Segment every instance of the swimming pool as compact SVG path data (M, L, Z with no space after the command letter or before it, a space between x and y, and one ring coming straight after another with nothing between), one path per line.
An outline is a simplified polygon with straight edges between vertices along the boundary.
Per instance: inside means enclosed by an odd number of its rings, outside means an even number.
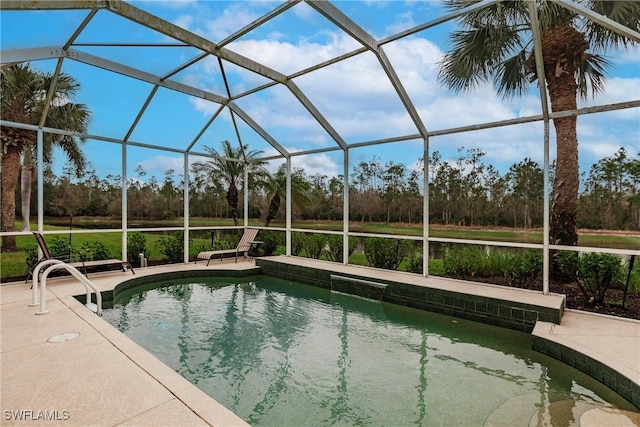
M571 367L530 349L530 336L524 333L337 293L271 277L260 275L242 278L193 278L148 284L116 295L113 308L104 311L104 318L176 371L252 425L497 425L537 425L536 420L566 426L582 412L599 404L632 410L632 405L604 385Z

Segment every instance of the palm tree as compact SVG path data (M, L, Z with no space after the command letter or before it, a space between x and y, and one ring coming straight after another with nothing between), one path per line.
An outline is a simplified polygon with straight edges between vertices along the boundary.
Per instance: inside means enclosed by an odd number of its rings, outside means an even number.
M276 217L280 207L282 199L286 199L286 176L285 165L282 165L275 174L269 175L263 184L267 191L267 197L270 201L265 222L265 226L269 226L270 222ZM311 199L310 195L311 185L305 178L302 170L295 170L291 176L291 198L298 206L305 207L311 205Z
M80 86L74 78L64 73L59 74L57 81L52 74L32 70L28 64L18 64L0 69L2 116L3 120L36 125L40 123L42 115L46 111L44 126L82 133L86 133L91 118L91 114L86 105L71 102ZM35 131L3 126L0 131L3 153L1 165L2 175L2 206L0 218L0 231L14 231L15 213L15 193L19 175L21 172L23 229L29 230L30 198L34 155L38 135ZM78 176L82 175L86 162L85 157L78 144L85 143L85 138L78 138L66 135L59 135L47 133L44 137L43 161L49 165L52 160L52 153L54 145L60 147L73 165ZM14 236L5 236L2 240L2 251L17 250ZM47 92L55 81L55 88L50 104L46 106ZM23 161L21 171L21 157Z
M467 90L484 81L492 81L498 93L505 98L524 95L529 85L537 79L528 1L505 1L472 12L461 18L462 29L451 34L452 48L443 58L439 79L455 91ZM585 100L590 92L595 96L604 90L604 73L610 64L602 55L609 50L632 45L634 42L551 1L535 1L539 19L546 86L553 111L576 110L578 95ZM575 116L554 119L557 147L553 202L550 223L550 240L552 244L577 245L576 219L579 181L578 146ZM640 1L612 1L576 0L582 5L636 31L640 30ZM478 2L475 0L447 0L447 8L458 10Z
M239 225L238 216L239 188L243 187L244 168L246 163L249 169L250 187L252 181L262 179L259 177L267 172L264 169L264 162L256 160L262 151L253 150L247 151L249 145L239 145L236 149L227 139L222 142L222 152L220 153L215 149L206 145L204 149L212 156L212 160L208 161L194 163L194 169L208 173L213 182L221 181L226 187L226 199L229 205L235 225Z

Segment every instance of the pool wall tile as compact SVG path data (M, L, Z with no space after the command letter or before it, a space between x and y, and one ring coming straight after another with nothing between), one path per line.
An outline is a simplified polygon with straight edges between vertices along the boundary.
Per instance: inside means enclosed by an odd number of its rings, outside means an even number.
M262 273L284 279L379 300L379 290L369 284L373 282L387 286L382 295L381 300L387 302L481 322L525 332L531 332L537 320L545 320L559 324L563 308L556 309L480 296L393 281L350 274L341 274L337 277L332 270L288 264L266 259L257 259L256 264L262 269Z
M557 359L587 374L606 385L635 406L640 409L640 385L606 365L594 359L587 355L580 353L561 344L554 342L542 337L533 335L532 338L532 348L537 351Z
M239 270L213 269L207 270L201 269L167 272L135 277L120 283L111 291L106 291L100 292L104 303L111 303L114 299L116 295L124 291L156 282L160 280L167 282L169 281L194 277L243 277L260 274L262 270L256 266L255 268ZM80 302L85 303L86 295L75 296Z

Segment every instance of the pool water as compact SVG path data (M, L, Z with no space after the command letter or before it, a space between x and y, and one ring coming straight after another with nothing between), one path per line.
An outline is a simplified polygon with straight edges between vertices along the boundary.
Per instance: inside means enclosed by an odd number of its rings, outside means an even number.
M604 405L633 410L632 405L605 386L580 371L530 349L530 335L455 318L342 294L266 276L244 278L208 278L156 283L117 295L113 308L105 310L103 318L215 399L253 425L276 426L324 426L339 425L388 426L420 425L447 426L518 425L576 425L580 414L586 410Z

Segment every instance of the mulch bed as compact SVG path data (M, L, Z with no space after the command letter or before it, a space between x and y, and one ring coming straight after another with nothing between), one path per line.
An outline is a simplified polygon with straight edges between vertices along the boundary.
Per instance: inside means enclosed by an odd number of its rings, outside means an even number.
M549 291L566 295L566 307L572 309L580 310L640 320L640 293L634 292L628 292L624 304L623 308L622 305L624 291L620 289L610 289L605 293L605 304L596 304L590 303L586 300L579 287L574 283L560 284L551 282Z

